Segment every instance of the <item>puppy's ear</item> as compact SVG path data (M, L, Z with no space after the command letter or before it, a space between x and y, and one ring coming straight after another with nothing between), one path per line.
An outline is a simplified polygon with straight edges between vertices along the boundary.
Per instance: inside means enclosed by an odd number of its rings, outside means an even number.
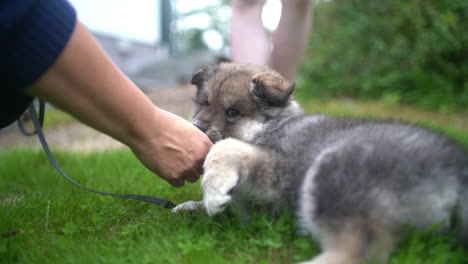
M191 80L191 84L198 86L203 82L203 78L204 72L202 68L201 70L200 70L193 75Z
M214 70L215 66L213 65L208 65L203 67L200 70L194 74L191 81L191 84L196 85L197 87L199 86L214 73Z
M295 88L295 84L283 78L274 75L268 74L263 74L253 80L254 87L252 91L255 96L266 103L270 106L276 107L285 105L290 96L293 92Z

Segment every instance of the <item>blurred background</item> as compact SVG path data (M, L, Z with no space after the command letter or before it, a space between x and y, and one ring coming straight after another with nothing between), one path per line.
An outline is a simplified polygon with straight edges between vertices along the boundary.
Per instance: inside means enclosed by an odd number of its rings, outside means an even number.
M468 0L388 0L384 1L366 0L315 0L313 33L310 38L309 47L297 82L300 89L299 96L328 97L333 96L383 100L392 103L406 103L448 112L466 109L468 105ZM183 0L72 0L82 21L88 26L117 64L144 89L159 84L187 81L195 69L203 64L216 62L220 58L229 58L229 39L230 1L216 0L201 0L197 1ZM281 0L268 0L263 12L263 22L270 33L277 26L281 9Z
M396 103L408 103L450 112L468 107L468 0L414 0L410 1L396 0L377 1L371 0L316 0L313 31L298 82L298 87L308 87L300 91L301 96L336 96L378 99ZM229 1L217 0L173 0L72 0L80 18L95 35L117 64L144 89L158 84L188 81L191 75L200 65L217 62L218 58L229 57L229 42L228 37L230 13ZM263 21L268 31L273 31L277 25L281 9L281 0L268 0L263 12Z
M227 59L230 53L228 40L230 13L230 1L210 0L191 1L187 0L102 0L98 1L88 0L70 0L77 10L79 18L93 33L107 52L118 65L125 72L143 89L150 89L156 85L165 85L177 82L188 82L192 75L201 65L214 63L221 59ZM263 21L268 31L273 31L278 23L281 10L281 0L267 1L264 9Z

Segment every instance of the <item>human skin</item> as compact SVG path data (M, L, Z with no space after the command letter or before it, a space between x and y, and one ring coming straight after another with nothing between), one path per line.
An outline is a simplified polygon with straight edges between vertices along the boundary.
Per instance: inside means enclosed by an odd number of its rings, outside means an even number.
M234 62L244 64L264 65L268 64L271 53L271 44L266 31L263 25L261 16L263 7L265 0L231 0L232 15L230 29L230 35L231 55Z
M81 23L77 22L73 33L64 50L55 63L30 87L26 88L27 93L45 100L76 117L84 123L112 137L128 146L147 168L175 187L183 186L185 181L192 182L197 181L202 170L202 163L212 144L208 137L189 122L182 118L159 108L153 104L143 92L113 63L90 33Z
M232 58L234 62L245 64L268 65L277 71L288 80L292 81L296 78L297 72L307 46L308 38L311 28L314 0L282 0L282 8L280 20L277 28L273 33L271 42L262 23L261 15L265 0L232 0L231 3L232 10L231 31L230 37Z
M299 67L304 55L308 42L308 38L311 30L314 0L282 0L282 11L280 20L277 28L273 34L273 48L270 61L269 63L271 67L279 72L287 79L291 81L295 80Z

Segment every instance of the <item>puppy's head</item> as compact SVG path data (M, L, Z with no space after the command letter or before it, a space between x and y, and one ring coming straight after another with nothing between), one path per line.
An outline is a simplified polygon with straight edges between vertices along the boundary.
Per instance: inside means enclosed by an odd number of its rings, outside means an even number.
M223 63L218 65L206 66L197 72L193 77L191 83L197 86L197 90L194 113L192 119L193 124L206 133L213 142L229 137L245 140L251 140L257 133L261 132L266 122L283 117L294 112L301 110L292 98L295 84L285 79L278 73L264 66L241 65L230 63Z

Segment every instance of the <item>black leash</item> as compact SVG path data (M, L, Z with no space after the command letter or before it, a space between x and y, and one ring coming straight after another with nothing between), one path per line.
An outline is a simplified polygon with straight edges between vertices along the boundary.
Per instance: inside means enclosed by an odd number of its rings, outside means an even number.
M50 150L42 130L43 121L44 121L45 104L43 100L39 100L39 118L37 115L34 103L28 108L32 122L33 122L35 130L34 132L30 132L26 130L22 121L20 117L17 122L19 128L22 133L27 136L31 136L37 134L40 142L46 154L50 161L60 174L67 179L67 180L81 188L94 193L122 198L138 200L154 203L162 206L166 208L173 208L177 205L172 202L161 198L142 195L126 194L121 194L104 192L91 189L84 186L78 183L69 177L61 168Z

